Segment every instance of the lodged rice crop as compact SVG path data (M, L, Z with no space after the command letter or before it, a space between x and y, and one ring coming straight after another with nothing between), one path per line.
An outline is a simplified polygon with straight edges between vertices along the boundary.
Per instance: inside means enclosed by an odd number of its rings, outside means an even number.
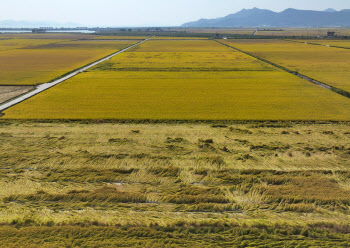
M1 206L0 223L0 241L2 247L41 247L142 247L180 247L349 247L350 210L349 125L344 123L333 123L253 122L244 124L230 123L220 124L131 124L85 122L26 122L3 120L0 126L1 156L0 163L7 166L0 170L0 202Z

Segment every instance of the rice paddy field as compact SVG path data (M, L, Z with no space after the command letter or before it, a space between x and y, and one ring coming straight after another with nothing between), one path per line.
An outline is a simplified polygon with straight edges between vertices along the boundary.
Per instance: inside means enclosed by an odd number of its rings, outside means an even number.
M3 118L10 119L81 119L158 120L349 120L350 103L347 99L334 93L330 94L325 90L311 84L305 86L301 80L289 85L295 78L282 72L255 72L253 77L246 72L216 74L215 78L209 73L154 73L122 72L114 75L109 72L88 72L79 76L30 99L5 111Z
M0 39L66 39L70 40L75 39L85 39L94 38L97 36L95 35L90 34L70 33L21 33L0 33Z
M0 121L0 166L0 239L2 247L118 247L328 247L346 247L350 246L349 227L349 207L350 179L349 175L350 128L349 123L332 123L314 124L286 122L254 122L243 124L169 124L63 123Z
M1 51L2 45L0 40L0 85L35 85L48 82L62 75L99 59L133 44L138 41L111 41L61 40L60 42L49 40L45 40L37 39L29 40L15 39L12 44L17 44L17 49L5 50ZM9 42L10 40L2 42Z
M290 41L276 40L226 40L225 43L233 46L259 57L263 58L292 70L306 75L319 81L344 90L350 92L350 50L321 46L316 46L311 44L299 43Z
M263 61L212 40L151 39L93 67L88 70L2 112L0 118L0 247L144 247L350 247L350 99L311 83ZM32 89L33 82L47 82L62 74L136 43L132 38L69 39L56 36L47 39L40 35L37 39L21 38L0 41L0 59L0 70L0 80L11 82L10 86L0 86L0 102ZM222 40L228 44L254 55L284 66L324 82L328 74L335 86L347 89L348 50L280 40Z
M150 37L148 36L122 36L106 35L96 35L92 37L89 39L98 40L142 40Z
M255 34L256 29L252 28L247 28L241 27L243 28L211 28L213 29L207 28L199 28L173 29L169 29L169 31L174 31L190 33L207 34L217 34L215 33L226 35L228 36L233 35L246 35L267 36L277 36L290 37L294 36L305 37L305 38L309 37L313 37L326 36L328 31L335 31L337 36L350 36L350 28L281 28L283 29L278 28L275 30L270 30L272 29L267 27L265 31L264 28L260 28Z
M3 39L5 40L0 40L0 51L10 50L24 48L32 46L43 45L52 44L56 44L62 42L62 40L60 39Z
M202 28L195 29L197 28L188 28L184 29L173 29L176 31L184 31L190 33L212 34L218 33L221 34L237 34L252 35L255 31L257 29L249 28L222 28L218 29Z
M156 120L340 120L344 121L349 120L350 102L346 98L319 87L273 67L265 63L214 41L194 41L148 41L93 68L88 72L82 74L5 111L3 118L10 119L92 119L143 120L147 119Z
M283 29L280 31L259 30L256 34L257 35L272 36L294 36L313 37L326 36L328 31L335 31L337 36L349 36L350 34L350 29L348 28L285 28L287 29Z
M204 40L209 38L203 37L175 37L159 36L155 36L151 39L164 40L178 40L176 39L183 40Z

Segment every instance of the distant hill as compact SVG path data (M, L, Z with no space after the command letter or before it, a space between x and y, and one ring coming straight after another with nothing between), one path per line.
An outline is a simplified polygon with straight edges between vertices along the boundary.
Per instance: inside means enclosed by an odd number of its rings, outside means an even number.
M327 8L329 9L324 10L324 12L338 12L336 10L332 8Z
M200 19L200 20L183 24L182 27L350 27L350 9L338 11L330 9L323 11L299 10L290 8L280 12L274 12L270 10L254 8L255 9L244 9L234 14L229 15L225 17L213 19Z
M6 20L2 20L4 21L0 21L0 29L3 28L29 28L48 27L64 27L64 28L81 26L80 24L72 23L66 23L46 22L43 21L41 22L33 21L22 21Z

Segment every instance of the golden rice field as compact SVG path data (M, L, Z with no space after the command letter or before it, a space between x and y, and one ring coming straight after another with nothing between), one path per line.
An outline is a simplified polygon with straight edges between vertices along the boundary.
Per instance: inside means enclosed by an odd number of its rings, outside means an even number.
M274 40L226 40L225 43L233 46L257 56L263 58L292 70L299 72L329 85L348 91L350 91L350 50L321 46L317 46L308 44L304 44L290 41Z
M117 56L97 66L88 72L82 74L5 111L4 118L17 119L127 119L142 120L146 119L159 120L349 120L350 101L346 98L312 84L287 73L276 69L257 60L213 41L148 41L129 52ZM200 68L209 68L213 71L199 71ZM216 68L224 68L228 71L214 70ZM195 46L197 52L192 52ZM193 71L189 70L192 65Z
M283 30L281 31L263 31L261 30L256 33L256 35L278 36L302 36L307 37L314 36L326 36L328 31L334 31L339 36L349 36L350 34L350 29L348 28L330 28L332 29L326 28L283 28Z
M338 36L350 36L350 28L282 28L282 31L272 31L267 30L267 31L260 30L254 35L271 36L302 36L307 37L314 36L326 36L328 31L335 31ZM172 29L169 31L185 31L189 33L198 33L215 34L217 33L227 35L251 35L255 33L256 29L250 28L212 28L214 29L206 28L193 28L187 29Z
M193 41L191 40L188 41L184 40L164 41L154 40L146 42L139 46L135 47L127 52L147 52L149 53L160 52L164 53L169 52L204 52L208 53L213 52L232 52L232 49L221 45L211 40L195 40Z
M350 99L342 96L217 42L209 40L150 40L0 113L0 247L153 247L345 247L350 247L350 114ZM103 53L110 53L138 41L92 40L62 40L52 39L52 43L39 42L22 48L0 51L0 69L8 67L0 76L10 79L33 73L31 77L19 81L48 78L64 68L72 67L96 57L101 58ZM340 53L328 53L326 47L282 41L236 41L242 50L255 50L287 63L286 52L297 65L310 71L315 65L324 68L328 63L331 70L339 69L339 76L344 75L345 57L339 63ZM308 47L319 47L303 66L301 47L305 48L305 57L313 54ZM0 102L4 92L13 93L19 86L1 86ZM325 57L337 55L338 60L324 61ZM347 49L330 48L341 52ZM3 60L4 55L12 59Z
M225 72L217 73L215 78L208 72L193 73L159 72L155 73L149 72L108 72L90 72L82 74L9 109L4 112L4 118L17 119L140 119L167 120L349 120L350 101L346 98L306 82L284 72Z
M40 122L0 120L0 210L0 246L8 248L33 247L160 247L282 247L349 247L350 195L350 123L324 123L320 124L283 122L252 122L244 124L228 123L224 125L183 123L171 124L130 124L75 122Z
M173 30L182 32L185 31L189 33L196 33L213 34L217 33L222 34L243 34L250 35L254 33L256 29L250 28L217 28L213 29L207 28L189 28L184 29L171 29Z
M19 49L4 51L0 51L0 85L35 85L48 82L66 73L90 63L137 42L138 41L67 41L58 43L44 44L39 39L39 42L25 49Z
M25 48L32 49L63 49L61 50L70 49L87 49L92 50L97 49L112 50L114 49L116 51L125 45L130 45L135 43L138 41L130 41L126 40L126 41L104 40L66 40L64 41L55 43L45 44L41 45L41 44L36 45L27 47Z
M56 39L6 39L4 40L0 40L0 51L16 49L20 48L24 48L32 46L41 45L51 44L54 43L59 43L63 41L59 39L54 40Z
M127 52L113 58L108 62L96 67L95 70L132 71L144 70L149 71L259 71L272 70L274 68L258 60L253 60L248 56L242 53L237 52L214 41L163 41L154 41L152 40L131 49Z
M175 37L159 36L155 36L153 37L152 38L152 39L161 40L206 40L209 38L205 37Z
M68 40L75 39L87 39L96 37L96 35L89 34L73 33L0 33L0 39L18 38L19 39L70 39Z
M153 71L231 71L259 71L272 70L274 68L258 60L253 60L248 56L242 53L236 52L232 50L227 52L150 52L127 52L113 58L108 62L95 68L98 70L102 68L103 69L118 71L136 71L140 70ZM233 64L232 61L236 61Z
M96 40L120 40L118 39L125 40L123 39L130 40L135 40L133 39L142 40L150 37L148 36L123 36L107 35L96 35L91 38L91 39Z

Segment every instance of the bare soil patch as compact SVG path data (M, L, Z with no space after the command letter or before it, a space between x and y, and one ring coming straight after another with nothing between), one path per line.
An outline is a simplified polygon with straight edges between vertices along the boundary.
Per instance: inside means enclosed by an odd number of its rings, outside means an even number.
M2 103L16 97L25 93L35 88L33 87L35 86L0 86L0 103Z

